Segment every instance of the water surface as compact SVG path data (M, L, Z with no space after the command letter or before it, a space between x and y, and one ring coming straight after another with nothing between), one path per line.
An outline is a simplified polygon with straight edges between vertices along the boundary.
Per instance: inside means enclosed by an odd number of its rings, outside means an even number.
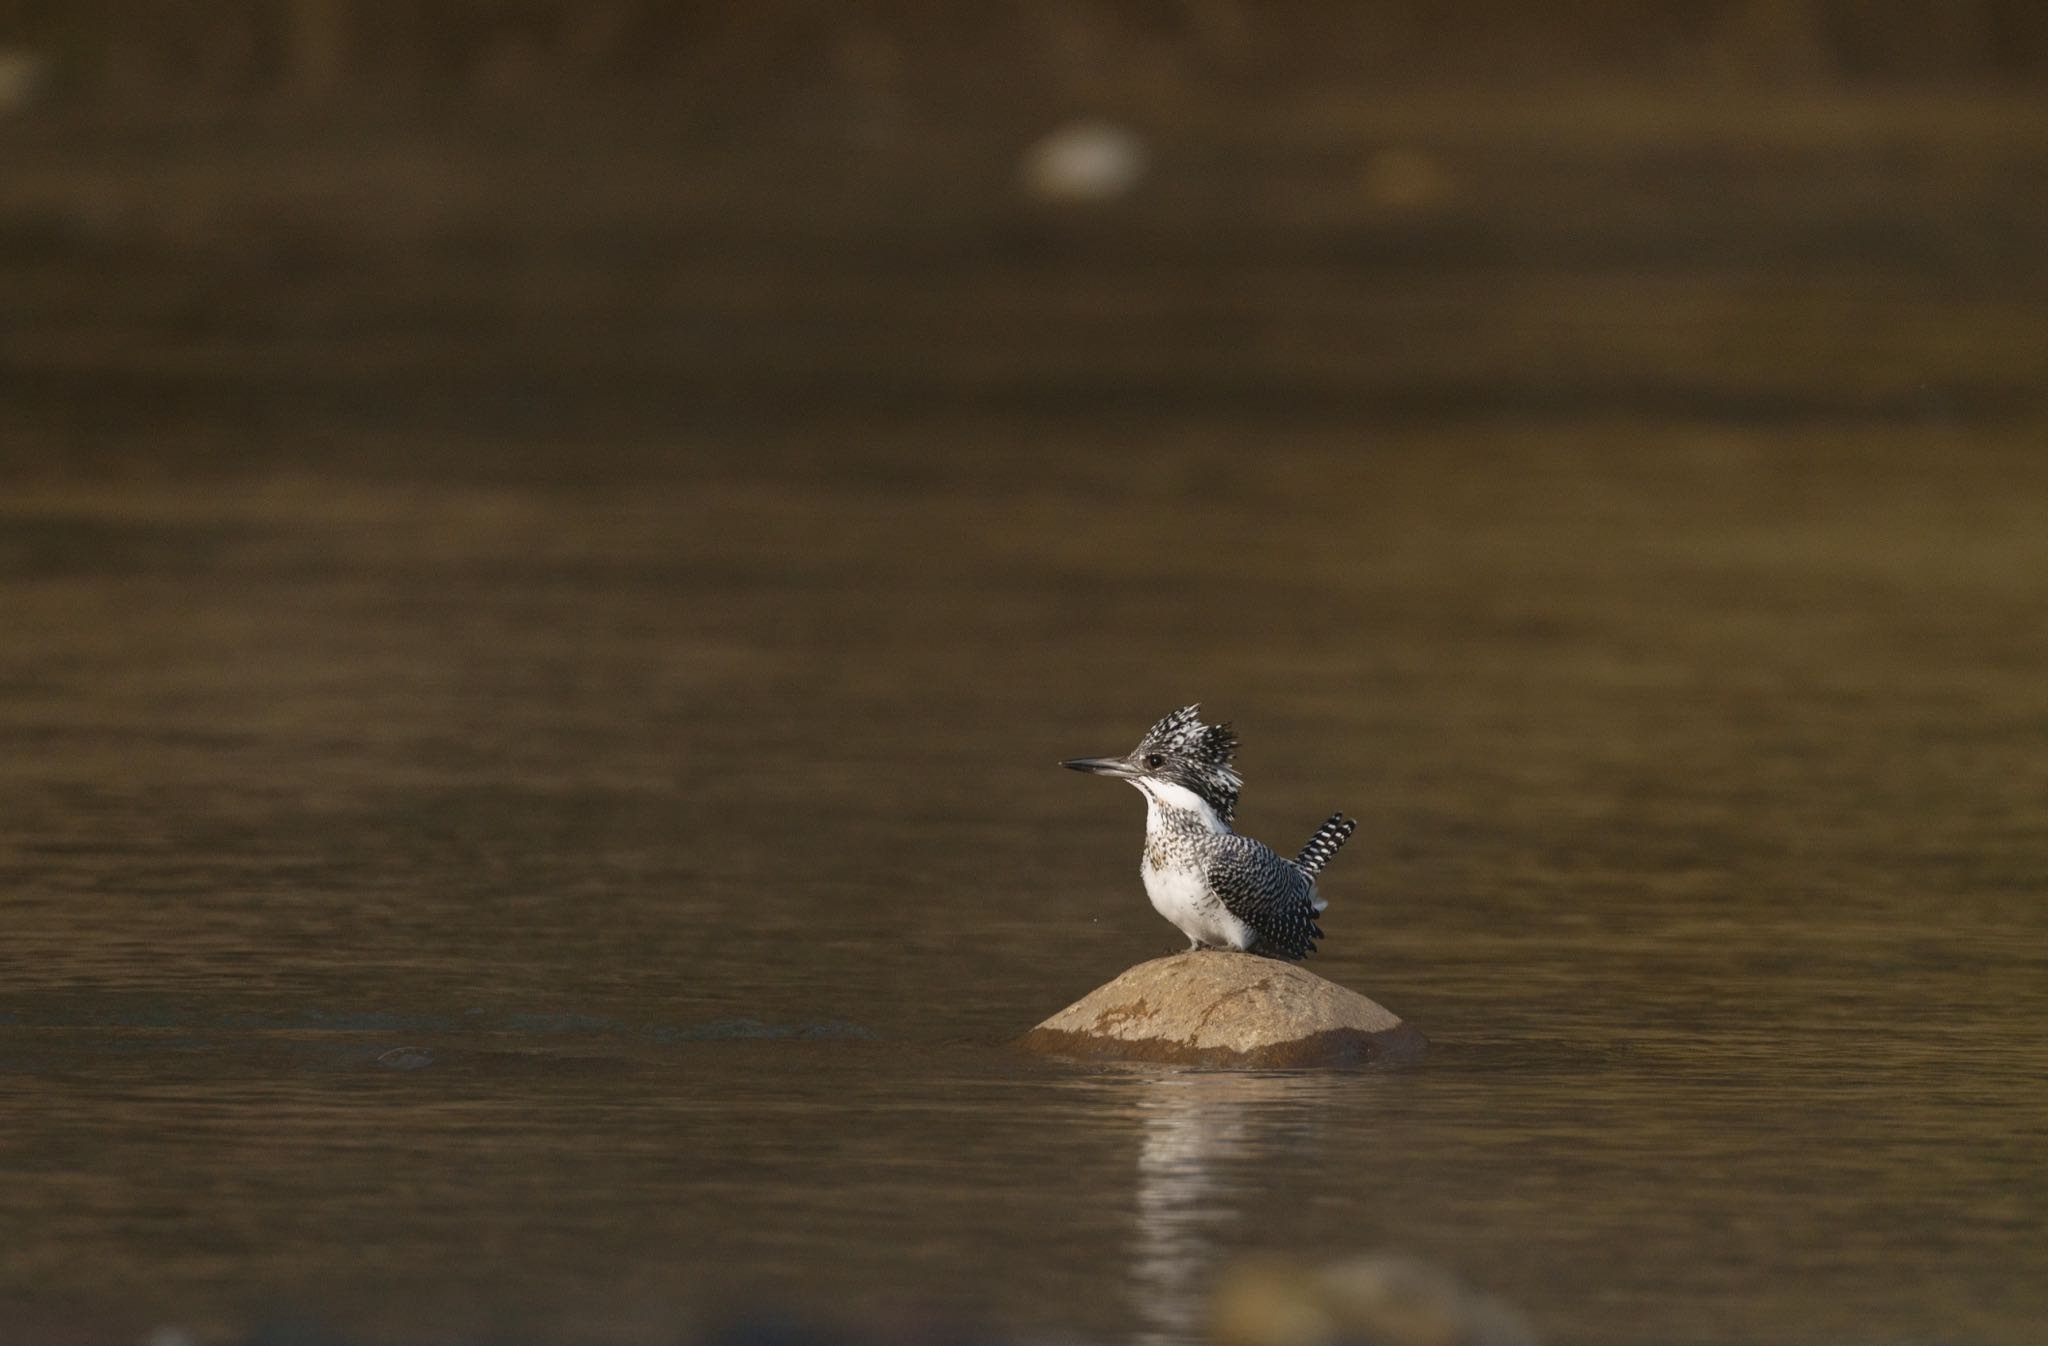
M1087 1341L1193 1342L1218 1267L1253 1249L1321 1258L1384 1247L1438 1261L1521 1306L1556 1343L2035 1343L2048 1316L2048 517L2038 118L1908 103L1756 114L1410 99L1348 109L1306 100L1189 131L1126 211L1058 221L1018 206L1003 127L876 142L619 139L607 158L571 134L301 143L86 129L10 177L0 523L0 1314L54 1342L128 1342L163 1324L223 1342L264 1319L317 1320L362 1341L666 1342L706 1314L775 1312L864 1324L957 1320ZM1244 830L1288 848L1340 805L1362 826L1331 870L1320 972L1392 1006L1433 1042L1420 1066L1330 1075L1195 1073L1038 1062L1006 1042L1122 968L1180 943L1141 897L1138 796L1054 764L1126 748L1160 712L1197 698L1243 735ZM1410 216L1362 196L1346 154L1415 142L1444 189Z
M1362 457L1310 437L1206 456L1162 500L1156 475L1186 461L1053 441L978 460L879 452L882 480L805 447L597 485L395 485L337 478L32 488L7 501L5 1155L9 1298L89 1315L225 1328L286 1307L378 1336L504 1324L640 1341L729 1298L857 1317L927 1310L1108 1339L1191 1340L1214 1268L1233 1251L1402 1249L1444 1261L1521 1304L1559 1341L2024 1341L2046 1308L2041 793L2048 780L2040 466L2018 452L1922 457L1702 435L1647 458L1618 434L1604 442L1459 449L1417 438ZM1242 730L1246 830L1290 844L1339 802L1364 821L1333 874L1322 972L1393 1005L1433 1038L1423 1066L1329 1076L1104 1069L1022 1060L1003 1041L1128 963L1175 946L1137 886L1138 797L1055 769L1060 756L1121 749L1157 711L1198 696Z

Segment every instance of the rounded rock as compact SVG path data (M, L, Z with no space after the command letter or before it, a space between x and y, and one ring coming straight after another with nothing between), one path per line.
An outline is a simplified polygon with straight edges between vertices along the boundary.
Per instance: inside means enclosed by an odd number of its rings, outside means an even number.
M1253 955L1217 950L1196 950L1139 964L1034 1028L1020 1041L1025 1048L1049 1054L1217 1067L1280 1068L1340 1066L1419 1056L1425 1045L1422 1035L1384 1007L1299 966Z

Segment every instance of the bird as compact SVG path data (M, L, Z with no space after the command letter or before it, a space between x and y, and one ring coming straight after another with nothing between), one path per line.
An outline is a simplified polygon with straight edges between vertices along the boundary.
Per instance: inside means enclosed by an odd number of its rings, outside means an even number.
M1231 763L1239 743L1229 723L1203 724L1198 702L1169 713L1151 727L1133 750L1123 756L1069 759L1060 764L1070 769L1127 781L1146 796L1148 813L1141 875L1153 907L1190 939L1190 949L1231 949L1293 962L1310 955L1324 934L1317 920L1328 904L1318 895L1316 877L1353 833L1357 824L1340 810L1326 819L1292 861L1232 828L1241 779Z

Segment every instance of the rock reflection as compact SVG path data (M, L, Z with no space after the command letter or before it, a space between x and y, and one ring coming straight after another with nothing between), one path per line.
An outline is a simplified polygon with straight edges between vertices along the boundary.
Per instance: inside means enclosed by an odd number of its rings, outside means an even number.
M1136 1176L1136 1229L1130 1273L1134 1306L1145 1327L1136 1340L1158 1346L1202 1340L1213 1272L1261 1172L1315 1148L1319 1109L1334 1081L1318 1075L1183 1071L1148 1075L1136 1081L1142 1129Z

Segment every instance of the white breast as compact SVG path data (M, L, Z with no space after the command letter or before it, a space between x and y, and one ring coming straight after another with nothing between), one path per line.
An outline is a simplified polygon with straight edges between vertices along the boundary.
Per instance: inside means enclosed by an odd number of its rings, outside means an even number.
M1227 834L1232 830L1205 800L1191 791L1168 782L1148 778L1132 781L1148 800L1148 846L1140 870L1149 897L1156 910L1197 944L1246 950L1255 938L1249 928L1228 911L1209 889L1199 869L1170 863L1160 867L1153 865L1154 854L1172 850L1154 847L1153 838L1162 828L1161 807L1193 815L1201 827L1212 834Z
M1141 867L1147 893L1156 910L1195 942L1207 945L1242 950L1250 946L1254 937L1248 927L1229 912L1209 889L1203 877L1196 871L1180 868L1154 868L1148 858Z

